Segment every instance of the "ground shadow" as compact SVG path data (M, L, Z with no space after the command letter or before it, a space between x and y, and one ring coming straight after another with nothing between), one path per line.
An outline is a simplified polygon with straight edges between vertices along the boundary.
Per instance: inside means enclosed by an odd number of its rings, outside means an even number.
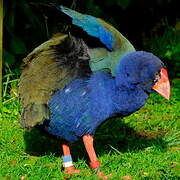
M165 142L163 141L163 137L165 133L164 131L158 131L160 132L155 134L144 130L140 131L137 131L131 127L126 123L125 123L118 118L114 118L112 122L111 121L111 120L104 123L99 129L95 138L95 145L98 150L98 153L103 155L104 153L108 153L109 151L128 152L134 152L146 149L146 148L154 146L159 146L160 150L164 151L166 150L165 146L166 146Z
M103 124L100 127L97 131L95 137L95 148L98 156L105 154L113 150L112 147L120 152L127 152L125 151L133 152L144 149L151 146L159 146L161 150L165 150L164 146L165 144L162 138L164 133L154 134L148 133L145 131L137 132L132 128L118 118L114 118L114 119L107 121ZM26 145L26 149L25 150L28 154L36 156L42 156L50 154L54 154L56 156L62 156L61 144L63 141L52 136L37 128L25 132L24 136L24 140ZM72 144L71 147L73 158L76 162L77 159L88 159L87 154L83 145L81 141Z

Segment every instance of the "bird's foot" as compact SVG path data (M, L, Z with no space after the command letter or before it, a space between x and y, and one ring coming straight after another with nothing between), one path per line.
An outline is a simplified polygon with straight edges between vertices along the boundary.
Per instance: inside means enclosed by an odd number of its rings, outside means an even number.
M65 167L64 170L67 175L71 175L80 173L80 170L74 168L74 166L69 166L71 167Z
M100 162L98 161L94 161L96 162L90 162L90 167L96 171L99 179L106 180L107 180L113 175L111 174L110 174L106 176L105 176L103 171L101 170L100 166Z
M113 174L105 175L104 176L104 172L100 169L102 168L97 167L99 168L94 169L97 173L99 179L106 180L108 180L112 175Z
M98 178L103 180L107 180L113 175L111 174L110 174L106 176L104 175L103 171L99 170L97 172Z

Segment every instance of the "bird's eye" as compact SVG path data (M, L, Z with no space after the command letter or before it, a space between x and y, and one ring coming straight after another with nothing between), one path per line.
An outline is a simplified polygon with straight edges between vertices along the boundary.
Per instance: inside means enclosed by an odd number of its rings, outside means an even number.
M154 83L158 82L161 77L160 73L158 72L156 73L155 74L155 78L153 79L153 83Z

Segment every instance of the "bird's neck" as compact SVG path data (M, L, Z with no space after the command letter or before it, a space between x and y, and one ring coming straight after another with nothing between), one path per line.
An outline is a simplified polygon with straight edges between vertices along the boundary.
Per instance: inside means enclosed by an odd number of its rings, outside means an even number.
M126 116L136 111L142 107L143 106L144 106L148 97L148 94L140 87L138 85L133 87L132 86L128 87L129 86L123 86L121 83L121 86L116 86L113 96L113 100L115 108L115 112L119 114L121 115L119 116Z
M96 109L98 111L93 112L94 116L98 118L99 120L100 121L96 123L99 123L110 117L114 116L114 115L118 114L122 117L130 114L134 112L140 108L144 105L148 96L140 87L133 88L133 89L123 85L120 87L116 85L116 80L107 75L109 74L108 73L102 72L98 73L97 73L91 77L89 84L91 90L90 99L93 99L92 105L92 109Z

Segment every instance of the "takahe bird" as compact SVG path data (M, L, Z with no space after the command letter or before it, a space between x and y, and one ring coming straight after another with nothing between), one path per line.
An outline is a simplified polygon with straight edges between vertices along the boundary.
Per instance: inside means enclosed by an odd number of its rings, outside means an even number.
M91 168L96 169L100 168L100 163L97 159L93 146L93 136L98 126L107 119L116 116L123 117L127 116L141 108L145 104L149 94L155 90L161 95L169 100L170 92L170 87L166 68L160 59L151 53L140 51L136 51L128 40L114 28L102 20L89 15L85 15L61 6L61 11L71 17L74 24L80 27L90 35L100 40L106 47L90 48L83 40L70 35L58 34L38 47L24 59L23 71L20 79L19 90L21 103L23 108L22 112L21 125L26 128L31 128L38 124L44 125L44 129L50 133L67 141L67 143L62 143L63 153L63 166L67 175L80 172L75 169L73 165L68 142L74 142L82 138L89 156ZM102 171L98 171L99 175L103 177Z

